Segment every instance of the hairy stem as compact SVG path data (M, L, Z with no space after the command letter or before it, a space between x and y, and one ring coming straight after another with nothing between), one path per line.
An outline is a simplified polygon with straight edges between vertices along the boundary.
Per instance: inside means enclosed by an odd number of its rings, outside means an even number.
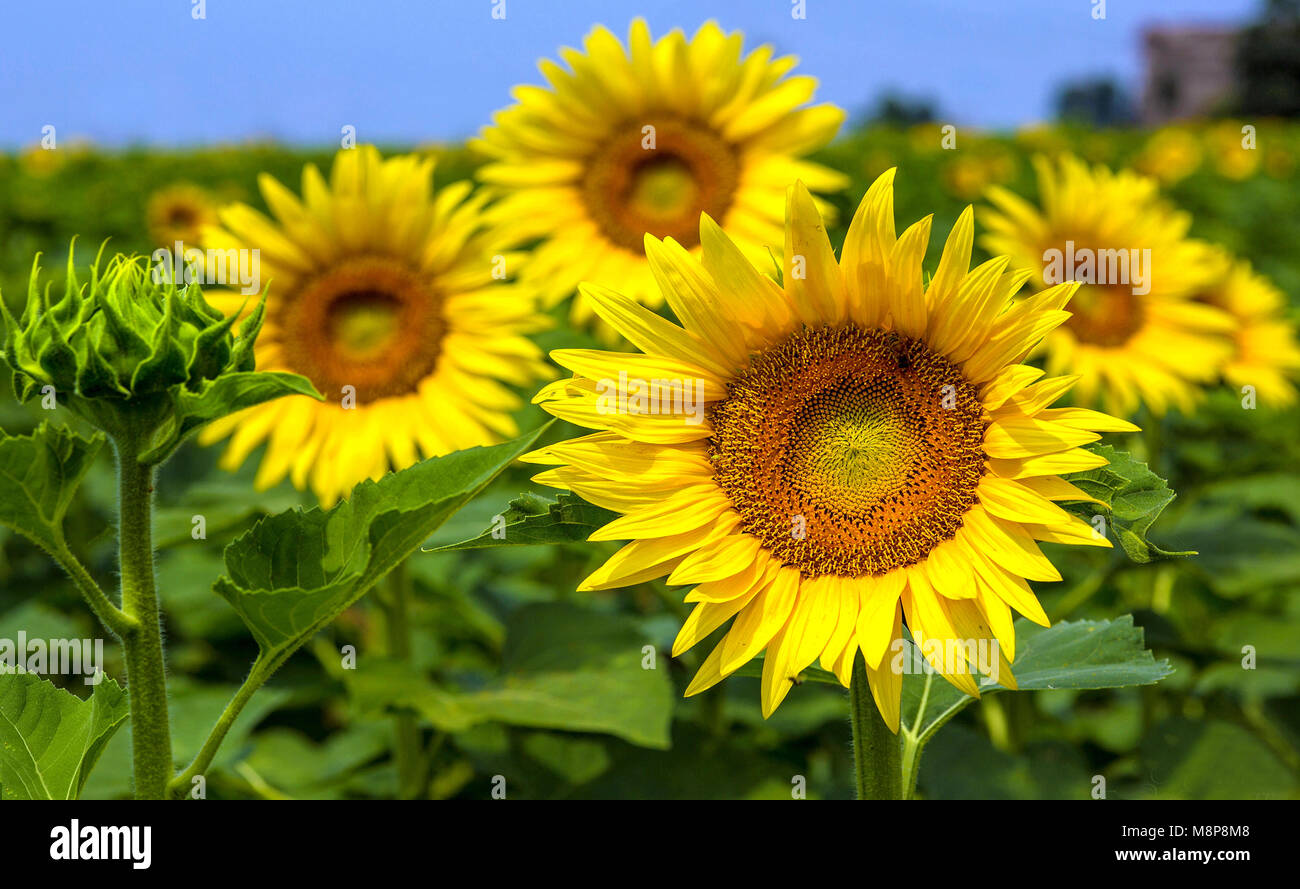
M119 563L123 614L132 623L121 636L124 649L132 729L135 796L140 799L165 798L173 770L160 616L155 583L151 527L154 468L140 464L137 459L139 451L130 441L117 444L119 493Z
M855 656L850 687L850 711L858 799L876 800L883 799L903 799L899 740L885 723L871 695L863 656L859 651Z
M59 548L51 551L52 557L70 576L93 612L110 632L120 639L138 628L138 623L129 617L113 603L90 575L85 567L66 545L61 542Z

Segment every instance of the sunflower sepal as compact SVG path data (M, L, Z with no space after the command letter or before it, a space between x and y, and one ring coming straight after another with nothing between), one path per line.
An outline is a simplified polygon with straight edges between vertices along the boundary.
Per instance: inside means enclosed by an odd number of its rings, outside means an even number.
M118 254L105 262L103 247L84 280L74 265L74 244L70 249L63 295L53 301L49 282L42 286L38 255L30 273L27 303L19 320L5 308L1 310L5 326L3 357L11 372L11 386L20 403L49 398L44 407L63 406L103 431L141 463L155 465L166 459L187 436L203 425L247 407L293 393L323 398L306 378L293 374L255 372L252 348L261 326L267 292L240 328L238 339L232 331L236 316L225 317L206 302L198 283L179 285L152 270L144 257Z
M143 463L161 463L190 435L208 423L247 408L289 395L305 395L322 402L323 397L304 376L284 372L233 371L204 384L202 391L195 393L184 390L178 391L175 409L170 415L166 424L154 437L154 444L139 457Z

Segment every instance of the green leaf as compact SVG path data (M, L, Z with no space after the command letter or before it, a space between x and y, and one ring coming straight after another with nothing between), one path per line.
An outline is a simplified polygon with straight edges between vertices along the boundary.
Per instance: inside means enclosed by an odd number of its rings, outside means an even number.
M62 526L64 516L78 487L104 444L105 438L98 433L86 440L65 427L55 427L44 421L30 436L11 436L0 432L0 523L13 529L51 552L64 546Z
M617 513L593 505L570 492L561 492L554 501L534 493L525 493L510 502L508 507L500 516L501 520L474 538L457 543L430 548L429 552L439 552L501 546L514 546L579 542L586 541L592 532L618 517Z
M1163 479L1150 470L1145 463L1135 460L1127 452L1117 452L1110 444L1089 448L1110 461L1107 466L1067 476L1068 480L1106 505L1110 512L1110 529L1131 560L1144 564L1157 559L1196 555L1195 551L1175 552L1166 551L1147 540L1149 527L1176 495ZM1080 503L1067 506L1071 511L1090 522L1094 511L1094 504Z
M504 661L505 679L496 687L468 696L469 705L486 717L515 725L611 733L640 746L667 749L670 745L669 727L673 700L666 659L649 670L642 665L648 640L634 622L624 617L602 613L562 603L528 605L514 612L508 622Z
M224 554L227 573L217 579L213 589L230 603L259 643L262 660L272 669L368 590L521 454L530 449L545 425L505 444L460 451L443 457L428 459L374 482L368 480L355 487L349 499L326 511L319 508L291 510L262 520L227 546Z
M115 681L100 674L101 680L86 701L35 675L23 672L0 673L0 796L5 799L76 799L109 739L128 718L129 711L126 693Z
M919 782L926 799L967 799L990 800L1017 799L1085 799L1092 790L1091 778L1095 770L1089 769L1082 745L1056 740L1036 739L1027 743L1025 749L1016 755L994 748L984 730L963 725L951 725L925 748L925 764Z
M1170 717L1154 725L1143 740L1139 753L1142 770L1141 796L1168 799L1294 799L1295 777L1264 741L1239 725L1217 720L1194 721L1181 717Z
M318 744L294 729L275 727L259 733L253 738L253 748L243 765L269 786L297 798L325 799L342 797L345 781L365 764L383 755L390 748L392 727L381 720L356 725L335 731Z
M139 458L144 462L159 462L171 453L190 434L203 425L241 410L289 395L306 395L318 400L324 399L307 378L296 374L282 372L238 371L226 373L212 380L204 380L199 391L193 392L183 387L178 389L176 410L168 424L155 438L154 446Z
M222 683L199 683L183 675L178 675L168 681L169 720L171 728L173 761L178 769L182 769L198 753L212 727L236 691L238 686ZM292 699L292 692L277 688L263 688L258 691L240 713L205 773L209 776L232 768L249 752L251 732L271 713ZM117 799L130 797L132 766L131 726L129 720L122 731L116 734L106 746L98 766L83 790L82 799Z
M347 677L350 693L362 709L411 709L443 731L460 732L487 721L519 726L612 734L636 745L667 750L674 697L665 662L656 661L654 668L643 668L644 648L651 643L633 620L561 603L527 605L513 612L508 623L502 676L486 688L468 693L440 688L406 665L387 660L363 661Z
M1134 625L1131 614L1109 621L1062 621L1047 629L1020 618L1015 623L1017 655L1012 667L1020 691L1044 689L1102 689L1154 684L1173 672L1168 660L1156 661L1145 647L1143 629ZM904 652L886 654L904 672L901 725L918 738L927 738L950 718L974 700L928 669L914 644L908 641ZM981 694L1006 690L987 677L981 677Z

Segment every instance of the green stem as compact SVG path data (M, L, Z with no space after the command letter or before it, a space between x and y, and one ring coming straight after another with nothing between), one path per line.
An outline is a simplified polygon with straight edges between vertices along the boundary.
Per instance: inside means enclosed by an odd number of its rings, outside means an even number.
M60 542L60 546L50 552L52 556L68 573L94 613L100 620L117 638L122 639L129 633L138 629L138 623L128 616L109 599L102 589L90 575L85 567L66 545Z
M397 775L398 798L411 799L421 795L423 763L418 724L414 713L403 711L394 715L394 753ZM409 621L409 576L403 561L391 571L385 582L388 594L386 627L389 657L409 663L411 659L411 641Z
M132 729L135 794L138 799L160 799L165 797L173 771L160 617L155 584L151 527L154 468L138 463L139 449L120 441L117 448L119 491L119 563L123 614L132 624L122 636L125 658Z
M910 800L914 798L919 770L919 761L925 742L921 735L923 721L928 705L933 679L933 672L926 668L925 673L925 683L914 723L910 729L902 727L903 746L901 758L901 768L903 788L903 799Z
M1008 716L1000 699L996 696L988 695L982 700L982 713L984 717L990 741L995 748L1004 752L1015 752Z
M171 796L182 796L188 792L194 777L204 773L211 763L222 742L244 707L274 671L259 657L253 665L248 676L224 709L192 763L182 772L169 782L168 791Z
M878 710L871 695L863 656L860 651L855 656L850 687L850 706L857 793L859 799L902 799L902 778L899 740L885 723Z

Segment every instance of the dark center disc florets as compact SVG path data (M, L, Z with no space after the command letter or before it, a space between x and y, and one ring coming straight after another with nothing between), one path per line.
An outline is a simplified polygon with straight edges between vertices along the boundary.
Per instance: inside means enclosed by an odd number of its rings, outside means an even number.
M588 160L580 191L588 211L609 241L640 255L646 232L661 238L672 237L688 249L698 244L701 212L721 221L732 204L739 179L739 165L735 149L715 133L700 124L673 116L660 115L620 125L610 139L598 146Z
M758 537L769 552L807 577L879 575L921 561L939 543L954 536L967 510L977 502L977 487L984 468L983 438L987 420L976 390L954 365L919 341L891 331L850 327L802 329L784 342L754 356L748 371L728 386L728 396L709 409L714 435L707 443L716 478L742 516L741 528Z
M446 329L442 299L427 277L392 258L377 256L363 256L345 260L304 283L274 308L275 333L291 369L308 377L322 393L336 394L345 386L355 386L357 400L366 402L412 393L424 379L436 370Z

